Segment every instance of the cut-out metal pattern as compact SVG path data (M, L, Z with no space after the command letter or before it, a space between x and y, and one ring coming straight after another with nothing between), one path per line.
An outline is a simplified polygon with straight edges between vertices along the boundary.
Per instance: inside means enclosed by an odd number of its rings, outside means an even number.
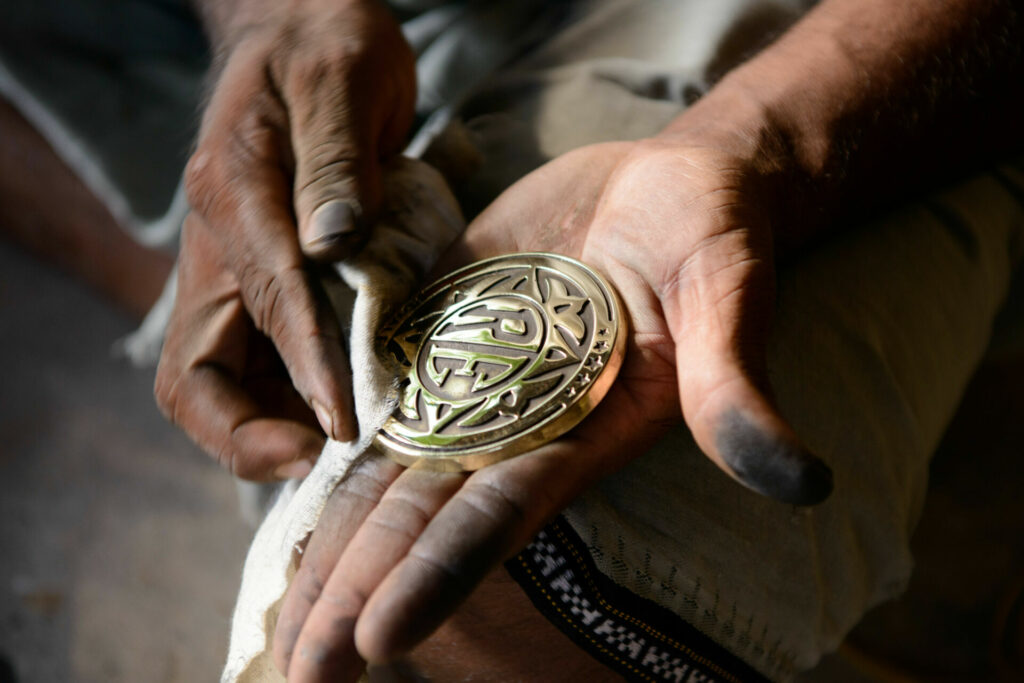
M401 377L399 405L375 439L376 447L404 465L447 471L473 470L540 446L571 429L603 398L623 362L626 328L619 299L609 284L590 268L570 258L554 254L524 253L484 260L460 270L426 288L397 314L377 339L377 349Z

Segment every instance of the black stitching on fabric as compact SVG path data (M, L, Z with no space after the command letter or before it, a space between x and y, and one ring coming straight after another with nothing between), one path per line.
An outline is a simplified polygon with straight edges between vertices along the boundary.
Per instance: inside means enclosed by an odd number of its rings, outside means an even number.
M672 612L618 585L599 572L576 534L562 518L557 518L523 551L505 566L534 604L551 622L587 652L630 680L655 681L707 680L734 683L765 680L763 676Z

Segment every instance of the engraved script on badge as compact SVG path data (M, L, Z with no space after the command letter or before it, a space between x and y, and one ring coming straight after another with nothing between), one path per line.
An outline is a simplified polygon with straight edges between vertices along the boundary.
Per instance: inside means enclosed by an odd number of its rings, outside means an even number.
M618 298L610 286L592 270L573 259L553 254L516 254L478 262L433 284L402 309L377 339L378 349L402 377L398 407L374 440L378 448L401 463L448 471L472 470L530 450L570 430L599 402L610 386L623 360L625 327Z

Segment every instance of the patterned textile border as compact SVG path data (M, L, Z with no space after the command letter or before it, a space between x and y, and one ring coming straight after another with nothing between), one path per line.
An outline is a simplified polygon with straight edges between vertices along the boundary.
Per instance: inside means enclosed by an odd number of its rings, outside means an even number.
M559 516L550 524L518 555L506 563L506 568L545 617L583 649L617 673L632 681L673 681L679 683L741 683L767 680L759 673L670 611L619 586L597 570L583 542L563 517Z

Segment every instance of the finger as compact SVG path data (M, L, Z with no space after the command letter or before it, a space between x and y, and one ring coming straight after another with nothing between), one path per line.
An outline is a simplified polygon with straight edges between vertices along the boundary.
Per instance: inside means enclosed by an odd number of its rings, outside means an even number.
M240 336L230 329L244 325L240 304L228 304L217 313L201 317L203 333L189 333L190 325L172 321L155 384L157 402L168 419L179 426L205 451L215 457L222 466L241 478L255 480L304 477L309 472L323 445L323 436L299 419L285 419L280 416L298 414L303 401L292 391L289 398L288 386L273 387L278 411L271 414L248 392L242 389L232 371L214 361L202 360L203 352L215 359L217 351L192 350L199 357L189 357L184 368L179 363L174 348L180 346L183 337L201 345L204 337L213 339L215 344L223 339L226 349L236 349L245 354L231 339ZM268 377L258 384L268 385L272 381ZM263 386L263 393L272 392Z
M356 625L355 642L361 656L368 661L387 661L407 652L442 623L471 592L490 569L524 547L543 525L590 485L645 450L661 431L637 426L649 424L626 388L618 384L592 414L571 434L530 453L476 471L425 528L407 554L386 576L366 603Z
M748 231L733 230L714 236L701 245L681 270L678 278L662 294L666 316L675 342L680 398L684 417L699 447L722 469L747 487L787 503L813 505L827 498L832 489L832 470L804 447L769 398L770 388L765 362L765 348L773 299L773 273L769 262L753 255L768 252L767 248L752 250Z
M282 103L273 96L275 90L266 73L258 77L229 65L207 111L199 146L186 168L186 189L197 216L191 217L195 233L208 233L205 248L220 255L225 267L237 276L241 296L257 328L273 340L298 391L314 410L325 433L338 440L350 440L357 435L351 405L350 372L339 339L338 323L318 284L309 277L297 240L291 210L291 183L285 171L289 162L281 144L287 144L289 129ZM247 103L239 113L239 101Z
M355 681L365 665L354 647L353 636L358 617L368 597L388 571L403 558L429 522L466 479L462 474L438 473L412 469L404 472L387 491L347 546L306 620L298 639L288 671L289 680L295 682L330 681Z
M240 278L240 289L245 305L258 329L271 338L296 388L314 411L325 433L338 440L348 441L357 437L357 429L352 404L350 367L342 345L340 330L332 309L318 284L304 268L290 266L278 270L253 268L243 272Z
M312 63L296 65L284 86L284 96L288 103L292 130L291 140L295 155L294 201L302 250L308 257L320 260L340 260L354 253L365 237L366 229L377 213L381 199L381 157L398 151L413 118L412 84L394 80L413 78L390 65L380 64L357 55L330 60L318 54Z
M307 425L316 432L320 432L319 421L309 407L295 389L288 375L285 367L269 339L254 329L247 320L245 325L249 328L244 369L239 373L233 370L231 376L242 390L256 402L266 414ZM217 366L227 370L228 362L219 360Z
M304 475L322 447L323 437L306 423L308 409L283 375L276 373L270 363L260 368L254 358L260 338L255 334L240 302L233 278L219 267L209 248L210 239L192 218L185 223L178 277L178 294L156 376L155 391L158 404L171 421L180 425L197 443L240 477L260 479ZM248 374L249 391L240 385L241 378Z
M367 460L339 485L332 494L303 553L301 563L284 597L274 632L273 653L275 664L282 673L287 672L294 648L302 627L315 603L319 599L329 576L354 535L394 481L404 469L384 457L375 457Z
M324 440L320 433L304 424L267 415L256 402L220 369L212 365L199 365L186 373L177 383L176 394L180 399L173 403L171 421L181 426L190 437L229 471L240 478L261 481L285 478L300 478L308 474L322 449Z

